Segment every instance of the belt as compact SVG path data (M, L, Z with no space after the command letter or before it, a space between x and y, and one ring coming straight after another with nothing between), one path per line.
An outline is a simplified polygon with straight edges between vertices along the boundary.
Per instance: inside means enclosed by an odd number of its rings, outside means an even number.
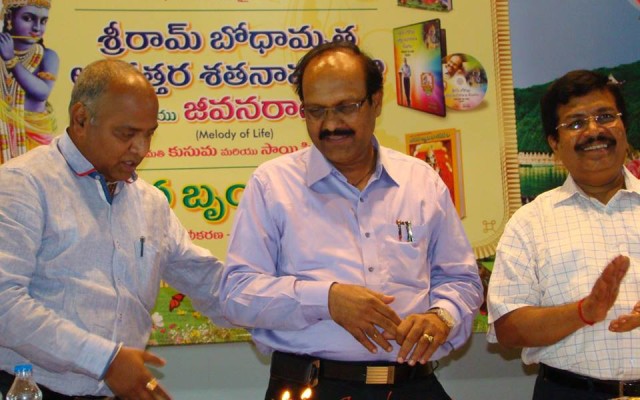
M431 362L413 365L385 362L352 362L328 360L304 355L297 355L289 353L274 352L272 356L271 371L272 376L280 379L291 380L308 385L315 386L319 377L370 384L398 384L433 375L434 368Z
M609 380L602 380L593 378L548 366L544 364L540 364L539 375L544 379L562 386L569 387L574 389L601 393L616 396L623 396L627 395L634 396L640 396L640 380L625 381Z

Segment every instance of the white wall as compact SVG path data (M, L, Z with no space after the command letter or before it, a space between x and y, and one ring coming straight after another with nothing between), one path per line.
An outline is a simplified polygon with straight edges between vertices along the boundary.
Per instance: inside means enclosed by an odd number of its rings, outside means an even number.
M148 349L167 360L167 364L164 368L154 371L176 400L244 400L263 399L268 380L269 370L269 358L259 354L251 343L226 343L221 344L182 346L154 347ZM456 400L484 400L489 399L512 400L521 400L531 398L537 367L522 366L519 356L519 351L505 350L496 345L490 345L486 342L484 334L473 334L467 345L444 360L436 373L450 395Z

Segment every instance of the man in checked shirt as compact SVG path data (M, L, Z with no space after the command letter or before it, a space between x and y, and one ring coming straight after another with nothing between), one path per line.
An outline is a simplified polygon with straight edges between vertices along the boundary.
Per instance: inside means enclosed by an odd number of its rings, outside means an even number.
M640 275L637 271L640 260L640 182L623 166L629 145L626 138L627 113L619 85L598 73L581 70L569 72L551 85L541 101L542 118L546 138L553 152L567 168L569 175L562 186L544 193L517 211L507 225L498 247L488 295L490 329L487 340L511 347L523 347L522 358L525 364L540 363L540 370L534 389L533 400L571 399L602 400L620 396L640 396L640 324Z

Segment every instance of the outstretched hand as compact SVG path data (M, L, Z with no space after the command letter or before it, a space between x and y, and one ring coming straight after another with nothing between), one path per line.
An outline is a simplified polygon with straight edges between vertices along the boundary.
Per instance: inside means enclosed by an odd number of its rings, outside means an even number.
M122 347L108 368L105 378L106 383L118 399L129 400L153 400L158 399L167 400L171 400L170 396L160 384L158 384L154 377L144 364L150 364L156 366L164 366L165 361L152 353L145 351L128 347Z
M626 314L619 317L611 322L609 326L609 330L613 332L627 332L639 327L640 327L640 301L635 304L633 309L630 314Z
M628 270L630 263L629 257L619 255L609 263L595 283L590 293L584 300L582 307L582 312L585 320L599 322L605 319L608 312L615 302L618 295L621 282Z
M388 304L394 301L395 297L382 294L361 286L345 284L334 283L329 290L329 312L333 320L345 329L369 351L373 353L377 353L377 346L388 352L392 350L392 346L378 328L395 338L397 327L402 320Z

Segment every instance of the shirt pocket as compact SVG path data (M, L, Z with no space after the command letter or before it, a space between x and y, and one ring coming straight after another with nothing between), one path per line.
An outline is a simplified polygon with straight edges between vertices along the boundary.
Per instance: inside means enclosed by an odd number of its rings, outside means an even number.
M154 306L160 285L160 256L156 246L148 237L143 240L136 241L136 269L134 273L135 285L132 290L137 292L137 296L147 310L151 310Z
M428 287L429 266L430 262L428 258L429 233L429 229L427 225L412 225L411 230L413 241L408 241L407 226L401 225L399 229L397 224L385 224L380 226L376 236L381 238L380 260L388 272L392 282L415 287Z

